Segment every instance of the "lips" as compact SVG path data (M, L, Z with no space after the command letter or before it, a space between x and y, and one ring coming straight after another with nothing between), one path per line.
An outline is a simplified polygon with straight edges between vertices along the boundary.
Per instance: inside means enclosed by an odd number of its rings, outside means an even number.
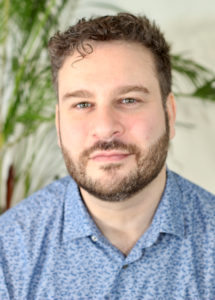
M91 160L99 162L99 161L104 162L116 161L120 161L126 158L132 154L129 153L108 151L104 151L102 152L98 152L93 154L90 158Z

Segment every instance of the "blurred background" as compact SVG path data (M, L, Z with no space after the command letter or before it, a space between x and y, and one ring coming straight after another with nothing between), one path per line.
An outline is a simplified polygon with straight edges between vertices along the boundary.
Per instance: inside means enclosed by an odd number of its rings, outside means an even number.
M172 47L173 83L173 90L176 95L178 111L176 129L176 138L171 142L168 160L168 166L183 176L215 193L215 53L215 36L214 32L215 24L215 1L211 0L165 0L161 1L151 0L114 0L105 1L73 0L0 0L0 6L0 150L0 210L3 211L52 181L67 174L61 154L57 144L56 134L54 126L54 114L56 99L52 86L49 62L46 49L49 38L58 30L64 30L80 18L108 14L114 14L120 11L126 11L139 14L145 14L158 23Z

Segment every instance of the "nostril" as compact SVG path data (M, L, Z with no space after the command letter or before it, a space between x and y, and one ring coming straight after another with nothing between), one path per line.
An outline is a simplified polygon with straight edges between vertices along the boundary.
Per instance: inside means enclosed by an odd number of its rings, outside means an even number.
M93 131L93 135L98 137L99 139L104 140L108 140L114 138L112 137L120 136L123 132L123 127L118 124L119 125L109 126L104 126L98 125Z
M124 131L124 128L120 120L117 116L113 116L113 112L108 112L104 114L104 111L102 115L101 113L97 118L95 116L91 124L91 132L93 136L98 138L100 140L111 140L112 138L117 136L117 137L122 135Z

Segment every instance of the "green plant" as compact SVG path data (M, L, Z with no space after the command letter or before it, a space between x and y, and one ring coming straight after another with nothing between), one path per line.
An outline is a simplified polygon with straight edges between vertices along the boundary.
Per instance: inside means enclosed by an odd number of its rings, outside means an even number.
M183 54L179 55L172 55L173 79L174 79L173 86L175 92L178 96L182 96L198 98L205 100L215 101L215 75L213 71L199 64L191 59L187 58ZM187 92L182 91L180 87L177 87L177 80L178 76L183 77L183 80L189 81L190 85L189 86L190 90Z
M65 0L58 1L56 0L41 0L23 1L15 0L11 1L7 0L3 0L0 4L0 26L1 30L0 41L0 58L1 72L4 76L0 82L0 96L1 100L0 105L0 184L2 187L3 177L2 173L4 168L3 164L9 150L26 138L36 132L41 123L53 121L54 113L54 103L55 96L51 87L52 86L50 72L46 48L49 37L55 32L59 25L59 17L69 1ZM19 178L12 159L10 165L5 167L8 169L8 182L6 194L12 195L12 191ZM69 2L72 4L71 17L80 1L74 0ZM23 160L26 158L24 154ZM28 185L26 180L26 186Z

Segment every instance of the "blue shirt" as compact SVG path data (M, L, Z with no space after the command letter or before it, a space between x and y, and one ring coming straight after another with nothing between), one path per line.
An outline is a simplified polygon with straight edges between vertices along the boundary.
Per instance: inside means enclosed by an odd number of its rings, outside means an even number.
M169 299L215 300L215 196L209 193L172 172L168 170L166 187L151 225L126 257L107 240L98 229L87 211L80 196L78 187L70 177L66 177L47 186L4 214L0 219L0 299L32 300L37 299L44 300L91 299L132 300L136 299L155 300L171 300Z

